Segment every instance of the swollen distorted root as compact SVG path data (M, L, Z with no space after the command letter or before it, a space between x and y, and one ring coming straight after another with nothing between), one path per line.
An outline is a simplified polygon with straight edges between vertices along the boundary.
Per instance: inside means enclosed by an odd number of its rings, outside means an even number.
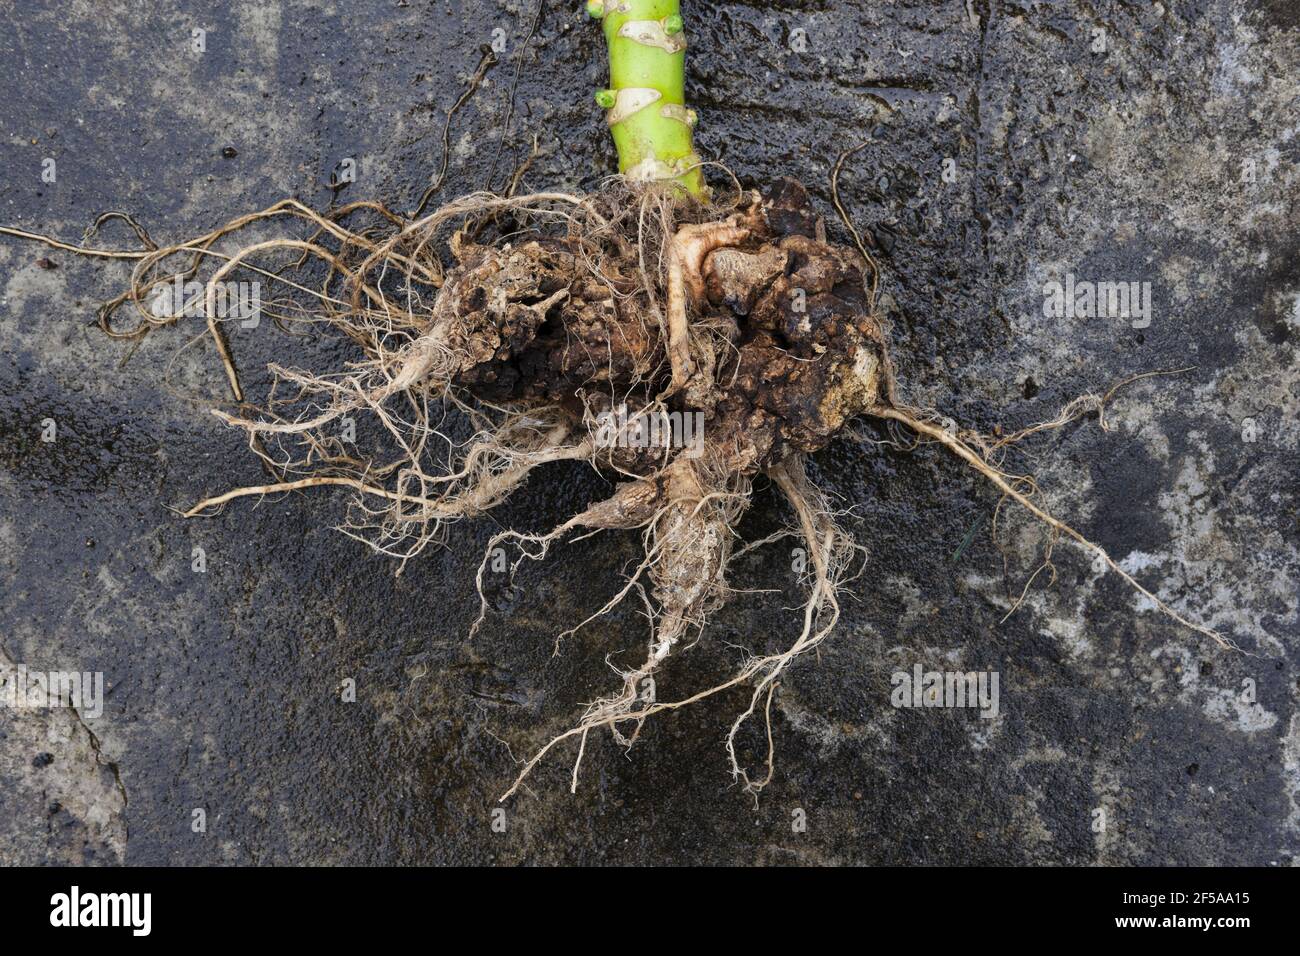
M405 563L457 521L502 503L539 465L564 460L588 462L616 481L614 492L544 535L506 531L493 537L489 556L512 544L519 561L543 558L552 544L580 532L639 529L645 557L598 617L632 594L645 601L653 624L644 663L621 674L623 683L527 761L507 798L552 748L571 737L580 741L573 785L589 731L605 728L630 747L646 718L744 684L751 701L732 726L725 745L733 775L754 793L774 772L770 721L765 774L755 780L736 758L735 735L761 707L766 720L778 679L791 661L823 640L837 622L839 589L850 579L861 549L840 529L823 495L807 480L803 461L861 415L897 421L954 452L1052 529L1093 550L1165 612L1203 633L1124 573L1103 551L1029 500L1033 483L988 463L996 449L981 436L944 429L896 400L885 335L874 313L875 267L865 253L829 243L801 185L781 180L764 193L741 194L729 208L706 207L656 187L631 187L619 181L594 197L546 193L510 198L474 194L415 221L362 202L321 215L289 200L182 245L159 248L137 227L145 252L112 254L52 243L76 252L136 259L131 289L100 315L106 332L129 337L176 319L148 306L152 291L175 280L166 263L183 256L191 279L207 256L223 261L205 284L204 309L241 413L213 412L243 431L279 480L210 497L187 513L201 515L237 497L319 486L347 487L356 493L344 531ZM656 700L652 676L728 598L727 567L737 552L735 528L761 475L787 499L811 560L802 630L783 653L750 657L728 681L678 701ZM213 308L219 282L242 267L282 285L288 296L263 307L278 323L315 322L351 338L360 358L328 374L272 365L276 384L262 407L247 406ZM310 237L261 241L230 255L215 248L229 234L252 223L285 218L310 224ZM359 461L338 437L340 418L365 413L379 425L383 452ZM1097 397L1022 435L1049 428L1105 404ZM126 332L114 326L114 312L133 303L142 323ZM438 252L450 226L448 265ZM270 256L291 257L272 271Z
M727 569L755 478L769 476L789 500L814 560L805 630L788 653L749 661L735 682L753 685L752 713L792 658L824 638L839 610L835 598L856 550L804 475L803 456L826 445L849 420L882 402L887 368L883 337L869 305L863 256L828 242L801 186L786 180L762 195L746 193L722 213L650 188L589 197L524 197L505 203L460 203L447 270L430 257L436 223L407 224L390 239L359 248L335 235L337 251L321 255L340 279L321 293L327 319L361 345L366 359L331 376L276 367L277 379L294 387L292 397L246 415L217 414L257 439L259 450L285 474L282 483L228 493L197 505L195 515L238 495L313 484L342 484L360 492L347 530L387 552L409 559L454 520L491 509L543 462L587 460L618 481L613 493L545 535L499 534L488 551L513 543L520 559L542 557L551 544L575 532L605 529L640 530L646 557L603 613L634 592L646 601L654 624L643 664L626 672L616 692L591 704L568 738L604 726L630 745L647 715L675 705L647 698L652 676L728 597ZM345 462L331 433L339 417L365 408L385 426L396 452L388 464ZM451 404L473 423L468 435L444 429L438 414ZM727 741L734 774L756 790L731 745L741 720ZM399 275L397 289L385 289L385 269Z

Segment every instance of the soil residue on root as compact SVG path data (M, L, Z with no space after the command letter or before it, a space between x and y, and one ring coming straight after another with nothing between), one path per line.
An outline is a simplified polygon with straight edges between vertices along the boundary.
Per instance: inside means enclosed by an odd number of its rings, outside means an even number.
M291 247L327 260L332 273L318 296L333 325L361 345L365 359L331 374L276 367L277 384L291 385L291 397L220 418L248 432L253 445L284 481L236 490L199 503L190 514L203 514L235 497L322 485L344 485L358 492L347 531L404 560L439 538L448 523L481 513L505 499L538 465L559 460L588 461L616 482L614 493L543 535L503 531L488 547L515 545L514 568L568 536L598 530L637 530L644 540L644 559L598 616L626 598L643 601L654 624L643 665L623 674L622 686L590 706L571 734L607 727L630 746L647 715L685 703L648 698L649 679L675 650L694 638L730 595L727 571L755 478L765 474L786 494L812 555L805 629L786 653L747 661L733 682L753 685L751 715L789 661L829 634L839 610L834 598L861 549L838 528L821 494L806 481L803 457L825 446L852 419L885 401L889 360L866 280L874 268L860 252L830 243L802 185L785 179L763 192L744 192L723 209L684 199L669 187L616 184L595 197L541 195L496 202L473 197L404 228L381 244L341 236L323 221L311 240ZM328 432L336 418L358 410L371 411L386 429L397 456L388 463L347 461ZM449 265L429 255L437 228L454 220ZM461 412L471 428L454 437L440 428L448 406ZM137 269L137 298L148 293L149 271ZM337 241L328 254L309 248L333 232ZM761 786L735 761L731 770L752 789Z
M597 194L470 195L415 219L360 201L321 215L289 199L188 242L160 248L129 216L144 251L94 250L8 229L4 231L68 251L135 262L130 288L101 310L100 323L109 335L132 338L184 317L156 307L158 291L197 277L210 257L220 263L205 281L200 313L224 362L236 408L213 413L244 432L276 481L230 490L198 503L187 515L209 515L234 498L320 487L348 488L354 495L343 531L404 563L443 538L450 523L482 514L506 499L538 466L557 461L586 461L615 482L614 492L544 534L503 531L492 538L487 555L512 547L513 564L542 559L556 542L604 529L640 532L645 555L611 600L556 641L627 600L640 601L652 623L644 661L524 764L507 798L557 744L575 738L574 788L589 732L606 729L630 747L647 718L744 684L752 696L725 739L732 775L753 793L775 772L771 726L762 776L739 764L734 742L742 726L759 711L766 722L780 673L831 633L839 617L838 595L861 568L864 548L842 531L825 496L807 480L804 461L865 414L942 445L1042 522L1049 532L1041 571L1052 571L1051 546L1063 536L1089 550L1166 615L1201 633L1224 640L1158 600L1100 548L1033 502L1033 479L1004 472L997 462L1006 446L1094 412L1102 419L1109 394L1081 396L1055 419L997 438L951 427L938 413L909 408L897 399L886 335L875 312L876 267L864 249L832 244L802 185L786 179L718 206L687 199L668 185L633 185L619 179ZM666 659L699 637L711 613L732 597L727 568L739 550L735 529L762 475L781 491L794 515L789 528L744 550L790 535L801 537L809 557L802 629L782 652L747 658L729 680L683 699L660 699L653 678ZM247 402L220 324L219 293L236 270L252 270L286 293L261 309L285 328L300 323L345 336L357 346L355 360L326 371L272 365L273 388L261 404ZM304 238L269 239L227 252L228 238L251 224L275 221L311 228ZM361 457L336 434L344 415L363 415L377 426L377 451ZM114 318L126 306L139 320L123 330ZM477 581L483 620L485 556Z

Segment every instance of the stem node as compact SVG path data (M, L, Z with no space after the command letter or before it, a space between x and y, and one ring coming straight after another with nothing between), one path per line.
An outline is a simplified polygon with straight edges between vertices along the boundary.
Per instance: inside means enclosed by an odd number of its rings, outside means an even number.
M597 95L597 102L609 111L607 120L618 151L620 172L631 179L676 181L688 194L699 195L705 191L700 161L693 147L693 115L685 108L685 51L687 44L679 0L600 0L602 28L607 43L610 71L609 89ZM595 0L587 5L589 13L595 7Z

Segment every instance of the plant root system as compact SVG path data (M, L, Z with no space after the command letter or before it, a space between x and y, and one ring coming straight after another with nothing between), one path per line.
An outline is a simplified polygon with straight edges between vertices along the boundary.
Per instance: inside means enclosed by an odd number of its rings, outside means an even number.
M511 570L575 536L606 530L639 531L645 553L612 599L578 627L635 595L652 621L643 663L621 672L615 687L524 763L506 799L559 743L575 740L574 788L589 733L606 728L631 747L648 717L744 685L751 695L725 739L731 774L753 794L773 778L770 703L784 671L836 627L841 593L865 564L865 550L839 526L834 508L806 476L805 460L863 416L899 426L946 448L1046 526L1052 540L1063 536L1088 550L1173 619L1224 644L1226 640L1163 603L1090 541L1035 502L1032 479L1003 472L994 461L1004 446L1103 408L1108 396L1084 396L1057 419L996 440L942 426L937 415L906 407L897 397L886 333L875 312L876 269L864 250L832 244L801 185L787 179L718 207L690 199L672 187L613 181L598 194L471 195L413 219L374 203L354 203L323 215L288 200L185 243L160 248L134 223L143 251L93 249L8 230L76 253L135 260L130 289L101 310L100 323L110 335L133 338L181 317L150 306L160 286L194 278L213 260L199 310L224 364L235 405L213 414L244 433L277 481L222 492L195 505L187 516L210 515L234 499L315 487L341 487L354 493L343 531L404 564L460 521L501 504L538 466L557 461L586 462L614 481L613 492L543 535L507 530L493 537L478 576L481 623L488 610L483 577L490 556L508 550ZM735 529L762 477L778 488L794 517L786 534L800 537L810 558L801 630L782 652L749 658L723 683L678 700L658 700L655 678L732 595L728 569L736 555L771 540L740 546ZM248 269L286 293L261 309L285 328L307 324L351 339L356 359L327 372L272 365L274 384L263 403L248 404L220 327L219 293L224 279ZM760 771L741 766L736 735L757 713L765 720L768 753ZM375 424L377 453L360 458L338 436L339 420L356 414ZM224 252L232 232L276 222L296 224L300 237L268 239ZM139 317L122 329L115 318L125 308Z

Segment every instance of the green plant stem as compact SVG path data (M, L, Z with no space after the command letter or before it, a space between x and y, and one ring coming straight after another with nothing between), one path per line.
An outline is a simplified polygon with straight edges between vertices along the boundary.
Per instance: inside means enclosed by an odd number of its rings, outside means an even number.
M597 92L596 100L605 110L618 153L620 172L634 180L676 180L691 194L703 193L704 181L692 140L695 113L684 106L684 65L686 41L678 0L589 0L588 13L601 19L608 50L610 70L610 88Z

